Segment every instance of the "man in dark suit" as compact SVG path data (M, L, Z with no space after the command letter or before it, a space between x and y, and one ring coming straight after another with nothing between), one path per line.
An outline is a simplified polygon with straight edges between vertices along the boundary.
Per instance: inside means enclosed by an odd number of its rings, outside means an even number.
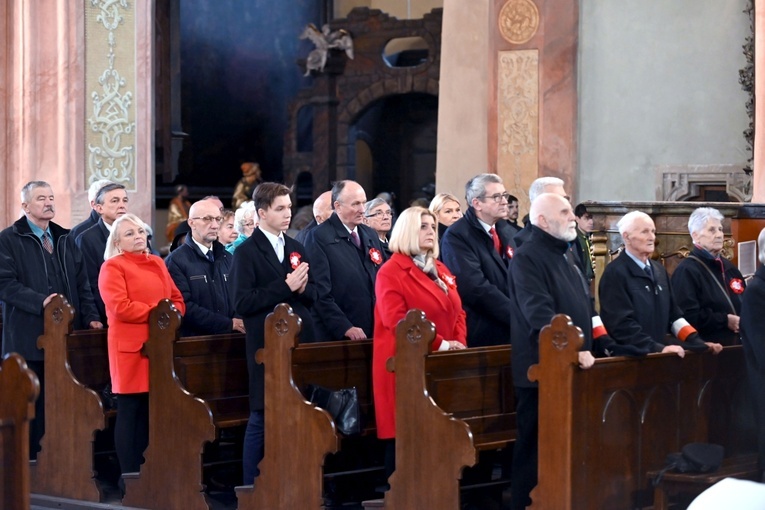
M314 219L304 228L296 234L295 239L302 244L305 244L305 239L310 231L328 219L332 215L331 191L326 191L319 196L313 203L313 211Z
M91 211L88 217L80 223L75 226L71 229L69 234L73 240L83 232L97 223L100 217L100 215L96 209L96 197L101 188L112 183L112 181L105 179L101 179L91 184L88 190L88 198Z
M86 268L91 289L102 323L107 324L105 308L98 286L98 280L101 266L104 261L104 252L112 223L120 216L128 212L128 197L124 185L112 183L101 188L96 195L95 207L100 217L99 221L94 225L81 233L75 240L82 253Z
M227 333L233 330L245 333L242 319L234 317L233 301L230 297L228 281L233 257L218 240L219 230L223 218L217 204L210 200L202 200L194 203L190 208L188 222L192 230L186 237L184 244L168 255L165 261L171 276L182 294L186 309L181 326L181 334L185 336Z
M466 200L469 206L464 216L448 227L441 244L442 260L456 277L459 291L467 317L468 347L505 344L510 343L510 304L509 267L516 247L513 240L513 232L510 226L504 219L507 215L507 202L509 195L506 191L501 178L497 174L478 174L466 183Z
M329 219L311 231L306 238L306 249L311 258L313 275L318 291L318 299L313 308L317 340L336 340L347 338L352 340L372 338L373 332L374 289L377 270L384 261L384 252L377 233L363 223L364 206L367 198L364 189L354 181L347 180L336 183L332 190L332 200L334 212Z
M263 456L264 440L264 366L255 362L255 352L264 346L264 325L266 317L279 303L287 303L302 318L301 342L311 342L314 337L310 309L316 298L316 289L309 274L308 256L302 245L284 234L290 223L291 215L290 189L282 184L267 182L258 185L252 194L260 223L252 235L239 246L235 252L231 277L235 311L243 318L246 331L246 350L248 362L250 416L245 433L243 457L244 484L251 484L259 474L257 466Z

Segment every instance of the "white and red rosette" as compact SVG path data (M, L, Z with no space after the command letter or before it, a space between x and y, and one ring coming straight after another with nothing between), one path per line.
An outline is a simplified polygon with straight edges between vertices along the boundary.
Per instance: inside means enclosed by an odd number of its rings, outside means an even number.
M370 248L369 253L370 259L374 264L379 265L383 262L383 258L381 253L379 250L375 248Z
M506 249L506 255L507 259L512 259L514 255L514 251L512 247L511 246L507 246Z
M289 261L291 266L293 270L295 269L300 265L301 261L301 257L300 253L296 252L292 252L289 256Z
M729 288L736 294L742 294L744 291L744 285L742 280L738 278L734 278L729 281Z
M446 273L443 273L439 275L439 277L448 287L452 289L456 289L456 277L450 274Z

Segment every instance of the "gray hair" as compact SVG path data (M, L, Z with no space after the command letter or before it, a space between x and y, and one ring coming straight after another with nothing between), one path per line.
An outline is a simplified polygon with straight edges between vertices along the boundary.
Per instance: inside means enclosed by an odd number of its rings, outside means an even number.
M387 201L382 198L377 197L365 203L365 207L364 214L367 217L373 209L381 205L389 205Z
M472 178L466 183L465 194L468 206L472 206L472 200L481 197L485 192L487 184L494 183L503 184L503 180L499 175L491 173L482 173L484 174L479 174Z
M694 210L691 214L688 221L688 228L691 235L702 230L710 219L715 219L721 222L723 221L724 217L717 209L709 207L701 207Z
M150 230L148 225L141 220L137 215L131 213L127 213L121 216L120 216L113 222L111 231L107 239L104 254L104 261L120 254L116 246L116 242L119 241L119 237L118 230L121 223L126 221L132 223L137 226L144 228L147 234L147 240ZM148 240L146 251L148 254Z
M765 265L765 228L763 228L760 233L757 241L759 250L758 257L760 263Z
M235 213L234 220L235 230L240 234L244 234L244 225L245 219L248 214L251 214L254 219L257 214L256 208L254 202L250 200L242 203Z
M95 198L95 203L103 205L105 197L105 194L111 191L116 190L126 190L125 186L121 184L112 182L100 188L97 192Z
M89 202L94 203L97 195L100 190L104 187L114 182L107 179L101 179L92 183L88 189L88 198Z
M639 219L647 219L653 221L651 217L647 214L641 211L631 211L623 216L618 222L617 226L619 234L623 236L625 232L629 231L635 222Z
M541 177L534 180L529 189L529 199L532 203L540 194L545 193L545 189L549 186L564 186L564 182L562 179L555 177Z
M51 188L50 184L44 181L31 181L26 184L22 187L20 194L22 204L23 203L28 203L31 198L31 194L33 190L37 188L44 187Z

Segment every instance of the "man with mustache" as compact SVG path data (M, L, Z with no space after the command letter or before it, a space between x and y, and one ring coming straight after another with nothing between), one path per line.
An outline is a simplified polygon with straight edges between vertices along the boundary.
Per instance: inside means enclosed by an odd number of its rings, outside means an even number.
M49 184L43 181L31 181L21 189L21 199L24 216L0 233L0 299L3 303L3 322L2 355L11 352L17 352L25 358L29 367L37 374L40 382L40 395L35 404L35 419L30 426L30 456L35 459L39 448L39 441L44 432L44 352L36 346L38 337L44 333L44 307L58 294L64 295L77 312L74 325L75 329L93 328L98 329L103 327L94 303L83 260L68 230L51 221L55 215L54 194Z

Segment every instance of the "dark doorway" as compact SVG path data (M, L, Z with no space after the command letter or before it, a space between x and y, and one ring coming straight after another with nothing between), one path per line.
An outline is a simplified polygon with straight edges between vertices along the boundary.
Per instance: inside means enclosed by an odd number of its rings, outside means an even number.
M412 93L386 97L375 101L359 115L349 130L350 161L354 162L348 177L356 180L364 186L370 199L381 192L393 192L396 197L395 205L399 211L407 207L415 199L422 198L430 201L434 191L436 164L438 97L429 94Z

